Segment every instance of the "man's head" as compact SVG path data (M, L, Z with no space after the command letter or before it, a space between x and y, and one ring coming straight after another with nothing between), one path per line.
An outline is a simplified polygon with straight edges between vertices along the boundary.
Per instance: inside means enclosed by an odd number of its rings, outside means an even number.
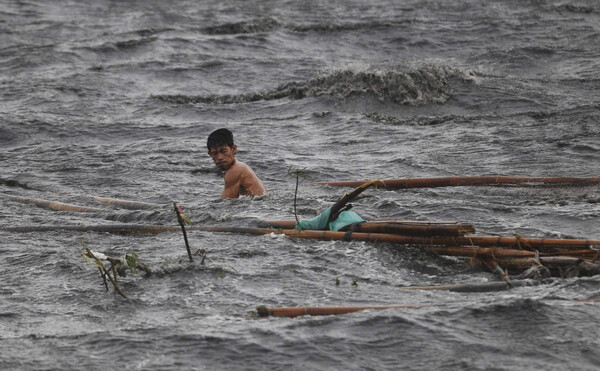
M225 171L229 169L235 162L235 153L238 147L234 144L232 132L224 128L216 130L209 135L207 142L208 154L210 155L214 162L220 170Z

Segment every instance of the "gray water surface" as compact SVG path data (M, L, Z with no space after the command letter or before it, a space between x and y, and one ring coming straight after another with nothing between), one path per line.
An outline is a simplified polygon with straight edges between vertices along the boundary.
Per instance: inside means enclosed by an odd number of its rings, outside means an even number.
M206 249L208 261L188 263L182 234L130 235L57 230L23 233L7 230L8 226L177 224L171 202L181 204L197 225L255 226L262 219L292 219L295 181L288 171L301 168L309 175L298 190L298 217L313 218L348 189L311 186L308 181L482 175L598 177L600 170L600 9L596 1L256 1L3 1L0 6L0 368L25 370L118 368L135 370L228 369L345 369L592 370L600 367L599 306L577 300L600 298L599 278L559 279L550 284L489 293L400 290L398 286L490 282L498 278L468 260L439 256L410 247L358 242L296 240L276 235L256 236L189 231L192 250ZM600 186L558 188L466 187L388 191L370 189L354 202L354 210L367 219L385 218L472 223L477 230L499 234L600 240ZM223 181L205 151L206 135L220 126L233 130L238 147L238 158L253 167L270 191L263 199L220 200ZM97 268L82 257L82 240L89 248L116 257L135 250L142 261L163 274L129 276L120 281L128 300L104 288ZM341 316L259 319L251 313L259 306L418 305L415 309L370 310ZM58 212L13 201L7 195L64 202L104 209L95 213ZM156 210L126 210L96 202L94 195L162 205Z

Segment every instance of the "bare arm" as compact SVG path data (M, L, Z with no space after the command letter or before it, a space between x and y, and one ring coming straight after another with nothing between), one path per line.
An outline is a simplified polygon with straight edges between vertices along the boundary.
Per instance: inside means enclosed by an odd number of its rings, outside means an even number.
M225 175L225 184L224 189L221 196L222 199L231 198L235 198L239 197L241 183L241 179L239 169L236 165L227 171Z
M228 170L225 176L225 187L221 196L221 198L236 198L240 195L259 196L266 194L266 189L261 181L250 167L243 163L238 161L233 167Z

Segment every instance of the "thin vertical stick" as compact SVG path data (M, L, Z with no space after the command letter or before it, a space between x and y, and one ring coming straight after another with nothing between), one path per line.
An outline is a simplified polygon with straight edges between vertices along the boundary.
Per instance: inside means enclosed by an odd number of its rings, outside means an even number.
M174 209L176 213L178 222L180 224L183 234L186 247L190 263L191 262L193 261L191 250L189 244L185 227L185 220L183 217L183 213L180 207L175 203L174 204Z

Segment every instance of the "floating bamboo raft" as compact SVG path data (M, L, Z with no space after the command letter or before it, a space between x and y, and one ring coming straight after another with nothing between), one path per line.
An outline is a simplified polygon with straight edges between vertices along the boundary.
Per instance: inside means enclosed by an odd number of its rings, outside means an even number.
M566 269L579 275L591 275L600 274L600 240L533 238L500 236L478 235L472 225L453 222L436 223L395 220L390 219L362 223L354 225L347 231L295 230L296 221L290 220L272 220L260 222L261 227L198 226L187 227L187 231L204 231L259 235L272 234L282 234L292 238L323 240L360 241L415 247L440 255L466 257L479 262L493 272L498 272L506 276L507 272L521 272L533 266L543 266L552 270L553 275L562 275ZM12 227L4 227L3 230L18 232L57 231L88 231L127 234L153 234L179 231L181 227L158 225L141 225L122 224L116 225L43 225ZM506 184L517 181L540 182L547 184L588 183L596 182L599 178L526 178L504 177L461 177L459 178L434 178L444 180L429 180L428 186L445 184L458 185L481 185L492 181L496 184ZM59 211L98 213L106 210L44 200L4 195L11 200ZM123 208L148 209L162 206L152 204L133 202L124 200L95 197L100 202ZM422 183L408 179L397 183L403 187ZM353 193L357 195L366 188L362 187ZM378 182L370 181L368 185L374 185ZM388 181L380 181L389 185Z
M545 266L556 271L554 275L561 275L560 269L574 267L578 269L581 275L589 275L600 274L600 240L534 238L499 236L482 236L473 234L455 235L448 235L448 228L454 233L463 233L463 229L472 230L470 225L444 223L440 224L430 223L409 222L403 225L402 233L377 233L373 232L304 230L300 231L293 229L245 227L211 226L198 226L188 227L187 231L200 231L257 235L280 234L293 238L320 240L361 241L376 243L386 243L396 246L404 246L420 248L432 253L449 256L460 256L474 259L493 271L510 269L512 273L518 273L532 266ZM145 225L47 225L39 226L6 227L2 230L17 232L56 231L60 230L98 232L126 234L153 234L179 231L180 227L170 226ZM432 235L430 226L441 227L442 235ZM268 221L271 225L289 226L289 221ZM429 234L423 235L425 229ZM368 222L364 225L376 224Z
M403 234L387 233L370 233L351 231L341 232L314 230L303 230L267 228L210 226L197 228L203 231L260 235L269 234L282 234L292 238L323 240L362 241L407 246L421 248L429 252L441 255L466 257L479 262L493 272L500 272L504 277L509 273L521 273L531 267L542 266L547 267L556 276L564 275L563 270L571 268L579 275L593 275L600 274L600 240L533 238L519 237L466 235L448 236L422 235L424 226L429 226L433 223L408 222L416 227L413 231L404 228ZM266 221L261 225L282 226L290 227L290 221ZM458 226L461 224L451 224L445 223L440 226Z

